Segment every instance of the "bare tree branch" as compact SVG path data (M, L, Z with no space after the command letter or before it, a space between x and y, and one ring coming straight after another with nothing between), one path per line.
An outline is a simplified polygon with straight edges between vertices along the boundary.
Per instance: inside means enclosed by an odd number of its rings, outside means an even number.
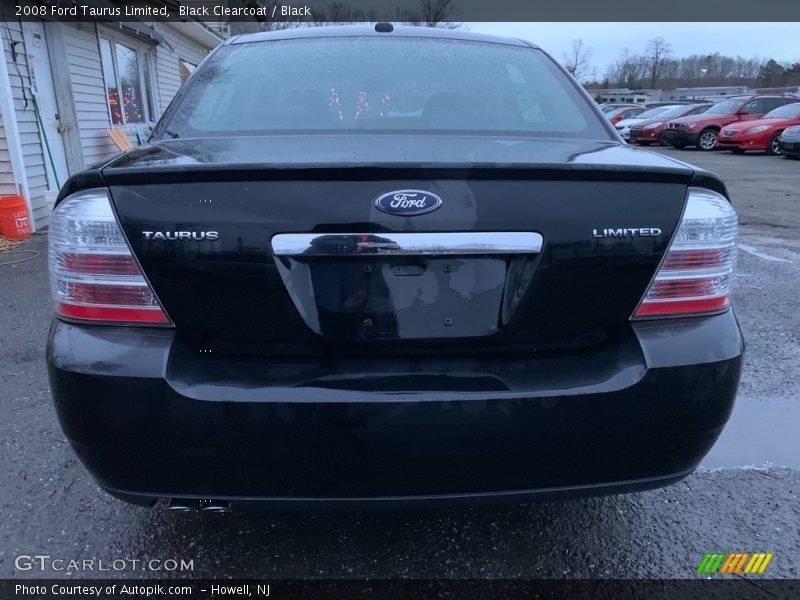
M657 80L662 76L664 65L671 53L671 46L664 38L658 37L649 41L646 48L644 56L648 63L648 68L650 83L650 88L655 88Z
M592 50L584 44L583 39L576 39L572 41L569 52L563 53L563 64L566 70L571 74L579 81L583 81L594 77L595 71L591 64Z
M409 25L455 29L459 28L462 24L453 22L448 19L450 15L452 0L421 0L418 9L411 11L399 12L402 21Z

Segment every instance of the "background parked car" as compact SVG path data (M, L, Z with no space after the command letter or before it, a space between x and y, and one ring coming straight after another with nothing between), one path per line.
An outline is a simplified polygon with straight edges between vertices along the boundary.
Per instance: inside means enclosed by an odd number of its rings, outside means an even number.
M599 105L599 107L603 113L607 113L611 112L620 108L629 107L633 107L642 106L637 104L629 103L604 103Z
M627 141L629 138L629 133L632 126L644 120L648 120L656 117L666 112L669 107L658 107L646 110L630 118L623 119L616 123L615 127L618 133Z
M654 102L646 103L645 105L648 109L653 108L668 106L683 105L689 105L693 103L690 101L664 101L662 102Z
M699 150L708 151L715 150L717 146L717 138L721 129L735 122L753 120L757 119L776 108L796 101L796 98L785 96L752 95L750 96L734 96L717 103L702 114L679 118L668 122L664 132L664 139L675 147L680 149L690 145L696 146Z
M639 116L639 120L634 123L630 128L628 140L631 143L636 143L640 145L661 144L665 144L662 135L666 122L675 118L702 113L712 106L712 103L695 103L697 104L677 105L667 106L665 111L652 118L642 118L645 113Z
M619 108L606 113L606 117L610 120L613 125L615 125L622 120L631 118L644 112L647 110L642 104L638 106L634 106Z
M718 140L718 148L740 154L749 151L764 151L771 155L780 154L779 139L784 130L788 127L800 124L800 101L777 108L766 114L763 118L743 123L736 123L727 127L723 128Z
M788 158L797 160L800 159L800 126L795 126L785 130L779 139L779 147L781 154Z

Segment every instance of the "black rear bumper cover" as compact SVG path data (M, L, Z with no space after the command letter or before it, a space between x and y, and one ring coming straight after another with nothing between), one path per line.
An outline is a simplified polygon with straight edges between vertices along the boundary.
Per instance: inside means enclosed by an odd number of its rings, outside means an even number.
M670 129L665 131L664 129L663 136L666 142L673 145L691 146L696 144L699 136L699 132L695 133L692 133L685 130L674 130Z
M208 498L277 505L395 504L410 501L521 501L529 498L621 492L663 486L690 473L715 442L732 409L740 375L743 340L732 311L711 317L634 324L629 341L614 348L589 352L580 357L518 358L507 357L391 359L359 362L362 371L341 379L347 364L332 358L309 365L287 363L278 369L266 359L189 361L171 331L86 327L54 321L48 345L50 379L59 418L72 447L103 488L128 500L146 504L158 497ZM393 393L385 386L405 380Z

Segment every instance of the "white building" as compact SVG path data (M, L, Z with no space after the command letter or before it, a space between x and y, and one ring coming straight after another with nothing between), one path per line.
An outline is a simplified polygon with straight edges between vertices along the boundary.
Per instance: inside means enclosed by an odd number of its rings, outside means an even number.
M710 101L715 102L723 100L727 97L732 96L752 94L753 90L747 86L712 86L710 87L691 87L677 88L668 92L669 96L668 100L699 101Z
M28 202L33 224L37 229L47 224L49 216L46 198L51 197L71 174L114 155L118 150L108 133L109 128L122 130L135 145L148 134L149 129L164 111L187 76L221 40L203 24L196 22L155 23L74 23L5 21L0 29L4 60L0 60L0 194L22 193Z
M615 89L607 89L595 90L591 89L587 91L600 103L621 103L644 104L653 101L652 96L645 90L635 91L625 88L617 88Z

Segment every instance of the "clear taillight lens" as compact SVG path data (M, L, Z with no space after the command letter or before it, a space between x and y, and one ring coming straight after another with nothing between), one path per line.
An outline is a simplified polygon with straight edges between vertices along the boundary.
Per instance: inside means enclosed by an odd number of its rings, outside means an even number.
M647 318L707 314L728 309L736 260L738 229L737 214L728 200L718 193L700 188L689 188L686 209L666 255L647 291L632 318Z
M58 314L66 318L108 324L132 324L169 325L170 321L139 267L115 218L107 191L103 189L93 189L74 194L59 204L52 214L49 227L49 265L52 293Z

